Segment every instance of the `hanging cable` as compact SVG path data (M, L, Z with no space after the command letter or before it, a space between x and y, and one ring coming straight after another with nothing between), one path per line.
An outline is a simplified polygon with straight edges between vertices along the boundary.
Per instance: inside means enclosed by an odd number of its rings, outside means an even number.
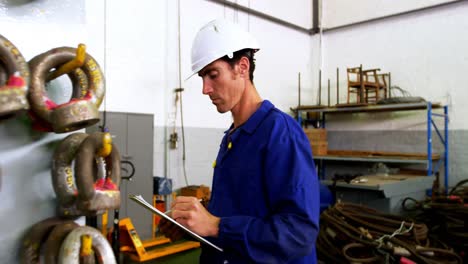
M188 179L186 171L186 158L185 137L184 125L183 114L183 108L182 93L184 89L182 87L181 66L181 31L180 27L181 27L180 13L181 9L180 4L180 0L178 0L178 71L179 83L179 87L176 91L176 96L179 95L180 103L179 101L181 122L182 142L182 149L183 172L186 185L187 187L189 184Z
M120 207L114 210L113 221L113 230L111 234L111 238L112 242L111 241L112 250L115 256L118 256L120 251L120 234L119 225L120 211ZM104 49L103 57L104 61L103 72L104 78L104 84L107 90L108 95L109 93L109 89L107 86L107 70L106 72L108 62L107 57L107 11L108 13L107 4L107 0L104 0L104 35L103 39ZM108 132L107 123L107 100L105 95L104 98L104 107L102 121L101 132ZM126 181L124 187L125 198L128 194L128 190L127 187L128 181ZM127 203L125 203L125 209L126 215L128 212ZM126 140L128 141L128 132L127 130L127 136ZM128 124L128 119L126 123ZM126 128L128 130L128 125ZM126 145L128 145L127 141Z
M183 87L182 86L181 69L181 31L180 26L181 28L180 11L181 11L180 4L180 0L178 0L178 70L179 84L179 88Z
M183 169L185 181L187 186L189 185L186 170L186 156L185 139L185 135L183 121L182 101L182 92L180 98L181 120L182 139L183 153L183 158L182 156L183 162Z
M170 138L169 140L171 144L170 143L170 148L172 149L176 149L177 147L177 142L179 141L176 127L177 123L178 110L179 96L177 89L175 90L174 111L174 119L172 133L170 134Z
M106 79L107 75L106 76L107 60L107 0L104 0L104 23L103 21L104 27L104 31L103 42L104 48L103 55L104 63L103 67L104 83L104 87L108 90ZM107 100L105 95L104 97L104 108L102 120L102 126L100 127L102 132L106 132L107 128L106 128L107 108Z

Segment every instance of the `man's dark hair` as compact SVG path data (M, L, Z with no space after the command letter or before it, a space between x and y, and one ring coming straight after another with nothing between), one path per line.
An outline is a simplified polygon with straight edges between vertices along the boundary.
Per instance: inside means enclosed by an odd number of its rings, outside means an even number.
M230 66L232 68L239 62L242 57L247 57L250 65L249 72L250 81L253 83L253 79L254 79L253 73L255 69L255 60L254 56L255 50L251 49L244 49L234 52L232 60L227 56L222 57L221 60L226 61Z

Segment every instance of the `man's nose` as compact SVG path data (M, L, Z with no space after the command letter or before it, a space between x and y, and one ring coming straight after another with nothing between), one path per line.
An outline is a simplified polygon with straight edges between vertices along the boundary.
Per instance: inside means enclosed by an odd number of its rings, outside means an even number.
M203 88L202 92L205 96L206 95L210 94L213 90L212 86L208 83L205 81L203 81Z

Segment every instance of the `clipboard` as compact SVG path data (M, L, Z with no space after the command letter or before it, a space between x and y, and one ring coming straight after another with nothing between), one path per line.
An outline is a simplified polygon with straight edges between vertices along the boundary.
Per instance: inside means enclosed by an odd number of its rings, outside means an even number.
M170 217L163 212L157 209L150 204L140 195L129 195L129 198L147 209L152 212L162 217L176 225L181 228L186 232L197 240L207 245L208 245L221 252L223 252L223 249L215 245L206 239L197 234L193 232Z

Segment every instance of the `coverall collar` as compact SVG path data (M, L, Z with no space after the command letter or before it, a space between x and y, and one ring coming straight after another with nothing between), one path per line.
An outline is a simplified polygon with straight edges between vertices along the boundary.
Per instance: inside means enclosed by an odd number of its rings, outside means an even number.
M267 100L263 100L260 107L252 114L246 122L239 127L239 129L241 129L246 132L250 134L252 134L260 124L265 118L269 112L270 110L274 108L274 106L271 102ZM224 131L224 133L227 133L233 128L234 124L231 124L231 125L228 130Z

